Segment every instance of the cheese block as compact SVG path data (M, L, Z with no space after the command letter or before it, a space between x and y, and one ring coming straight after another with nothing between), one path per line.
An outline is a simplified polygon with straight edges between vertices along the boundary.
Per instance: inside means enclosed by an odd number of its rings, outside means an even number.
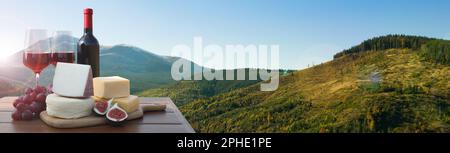
M113 98L128 97L130 94L130 81L127 79L117 76L113 76L111 77L97 77L93 79L94 95L95 96L97 97L109 99Z
M57 63L57 66L55 70L55 74L53 80L53 86L52 88L53 92L61 96L70 97L80 98L84 98L89 97L93 95L92 75L92 71L89 65L76 64L66 63Z
M140 104L139 97L134 95L129 95L131 96L120 98L114 98L112 102L113 104L118 103L119 107L123 109L128 113L131 113L135 111L139 108ZM92 99L96 102L107 101L111 99L99 98L101 97L92 96Z
M127 113L131 113L137 110L138 110L139 106L140 106L139 97L134 95L130 95L130 96L122 98L114 98L112 102L118 104L120 108L124 109Z
M51 94L47 96L46 101L46 110L48 115L51 116L66 119L75 119L85 117L91 115L94 105L94 100L91 98L71 98L59 96L55 94Z

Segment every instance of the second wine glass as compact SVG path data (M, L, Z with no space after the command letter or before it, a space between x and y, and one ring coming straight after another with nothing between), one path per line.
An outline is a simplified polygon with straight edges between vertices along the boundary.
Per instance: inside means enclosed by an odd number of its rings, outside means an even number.
M73 36L72 38L72 33L69 31L56 31L53 36L52 38L51 45L51 57L52 59L51 64L55 66L57 65L57 62L74 63L75 58L76 40Z

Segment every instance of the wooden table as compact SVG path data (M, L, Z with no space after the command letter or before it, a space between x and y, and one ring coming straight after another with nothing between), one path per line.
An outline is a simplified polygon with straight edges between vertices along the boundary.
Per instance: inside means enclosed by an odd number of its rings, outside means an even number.
M131 121L122 127L111 127L107 125L101 126L81 128L71 129L60 129L51 127L47 125L39 119L37 119L30 121L13 121L10 114L16 109L12 106L12 102L18 97L5 97L0 99L0 133L193 133L195 132L176 106L173 103L170 98L140 98L141 104L156 103L165 103L167 106L166 111L156 112L146 112L143 118Z

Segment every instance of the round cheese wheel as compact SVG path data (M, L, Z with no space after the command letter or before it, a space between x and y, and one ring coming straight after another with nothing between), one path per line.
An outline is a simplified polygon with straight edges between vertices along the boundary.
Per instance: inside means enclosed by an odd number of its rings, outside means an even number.
M89 116L92 112L94 105L94 100L91 98L85 98L81 99L77 98L72 98L62 97L55 94L51 94L47 96L46 101L47 108L46 109L48 115L55 117L66 119L74 119Z

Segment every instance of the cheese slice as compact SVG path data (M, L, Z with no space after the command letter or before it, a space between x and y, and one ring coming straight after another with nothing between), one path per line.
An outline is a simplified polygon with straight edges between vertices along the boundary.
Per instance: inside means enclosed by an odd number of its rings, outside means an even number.
M74 98L62 97L55 94L51 94L47 96L46 101L46 110L48 115L55 117L66 119L73 119L85 117L91 115L94 105L94 100L91 98L84 98L80 99L78 98Z
M110 77L97 77L93 79L94 95L94 96L108 99L113 98L128 97L130 94L130 81L127 79L117 76L114 76Z
M131 113L137 110L138 110L139 106L140 106L139 97L134 95L130 95L130 96L122 98L114 98L112 102L118 104L120 108L124 109L127 113Z
M61 96L70 97L82 98L89 97L93 95L92 74L91 66L87 65L77 64L65 63L57 63L57 66L55 70L55 74L53 80L53 92Z
M131 113L135 111L139 108L140 104L139 97L134 95L130 95L130 96L122 98L114 98L112 102L113 104L118 103L119 107L120 107L126 111L127 113ZM96 102L107 101L111 99L99 98L101 97L92 96L92 99Z
M93 96L90 97L96 102L108 101L110 99L104 98Z

